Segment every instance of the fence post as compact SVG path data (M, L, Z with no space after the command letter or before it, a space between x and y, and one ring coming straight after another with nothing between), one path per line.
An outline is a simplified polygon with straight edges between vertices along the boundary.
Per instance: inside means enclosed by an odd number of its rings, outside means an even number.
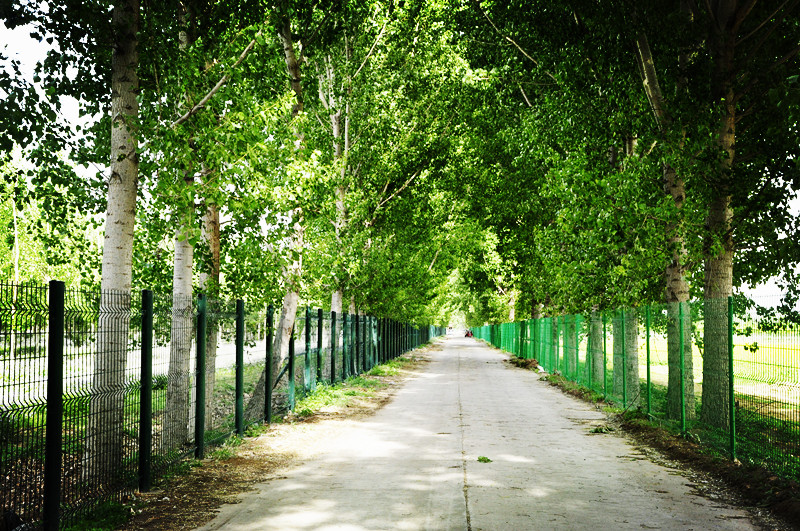
M589 389L594 389L593 375L594 361L594 354L593 333L595 322L595 315L593 311L589 317L587 328L587 344L585 362L585 372L587 379Z
M349 369L348 352L348 313L343 312L342 319L343 317L342 332L343 339L342 356L342 379L345 380L348 378Z
M369 353L368 364L369 370L376 365L375 358L375 332L374 328L375 324L375 319L371 316L366 319L368 319L368 332L367 330L368 337Z
M336 322L337 316L335 311L331 311L331 343L330 366L330 381L333 385L336 381L336 349L338 341L336 326Z
M576 373L574 379L575 382L579 382L581 373L579 365L580 333L581 320L579 314L575 314L573 318L574 318L575 328L575 361L574 365Z
M376 353L377 363L380 364L384 363L383 356L383 328L384 318L376 318Z
M603 337L603 394L604 400L607 396L607 315L604 311L602 315Z
M196 396L195 419L195 458L200 459L204 458L205 444L204 436L205 434L205 391L206 357L207 302L204 293L198 296L197 306L196 353Z
M62 456L63 408L63 360L65 317L65 283L53 280L49 284L49 311L47 367L48 371L47 384L45 451L43 522L44 529L48 531L60 529L60 508Z
M559 319L557 318L558 329L557 330L556 350L557 366L559 371L561 371L562 375L566 372L566 367L562 372L561 367L561 363L562 355L565 350L565 341L562 341L562 332L566 327L566 316L563 316Z
M627 408L627 352L626 315L626 311L622 307L621 312L622 354L622 380L623 402L623 408ZM617 368L615 365L614 369L616 373Z
M290 337L289 348L288 373L287 375L288 379L288 399L289 411L293 411L295 403L295 329L293 325Z
M363 316L359 315L357 309L354 315L353 334L353 348L354 352L353 361L353 373L357 375L361 374L361 358L363 346L361 335L361 330L363 326Z
M679 343L679 351L680 349L679 360L680 388L680 404L681 410L680 414L681 430L683 434L686 430L686 413L685 390L685 361L684 344L685 340L684 335L684 302L678 302L679 308L678 307Z
M323 382L323 331L324 329L323 312L322 308L319 308L317 317L318 325L317 343L316 362L316 374L314 382L314 389L316 386L316 381Z
M364 315L362 321L362 372L366 372L368 369L369 347L368 333L370 320L368 316Z
M311 347L311 318L310 307L306 305L305 314L305 341L304 364L304 377L303 388L306 393L312 388L311 378L312 380L311 359L311 355L310 351Z
M244 432L244 413L243 396L244 392L243 371L244 317L244 301L240 299L236 301L236 321L235 344L235 419L236 433L241 436Z
M361 325L361 319L358 313L357 309L356 312L353 317L354 317L354 338L353 345L354 349L353 362L353 373L357 375L360 373L360 363L359 352L361 345L361 339L360 335Z
M648 417L651 413L651 347L650 343L651 325L651 309L650 305L646 305L646 352L647 374L647 411Z
M272 416L272 393L274 384L271 379L273 370L273 361L274 317L274 306L270 304L267 310L267 344L265 366L265 406L264 410L267 424L271 424Z
M728 318L728 350L729 372L729 394L730 422L729 431L731 457L734 461L737 457L736 440L736 410L734 380L734 355L733 332L733 299L730 295L727 302Z
M153 292L149 290L142 290L141 295L142 299L141 348L141 377L139 431L139 461L138 465L139 487L139 492L148 492L152 485L151 459L152 455L152 389L153 385L152 372L153 309Z

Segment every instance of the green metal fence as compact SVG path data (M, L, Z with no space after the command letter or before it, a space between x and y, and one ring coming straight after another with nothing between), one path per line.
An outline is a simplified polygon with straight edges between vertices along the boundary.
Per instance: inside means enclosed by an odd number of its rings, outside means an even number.
M135 490L148 491L154 480L187 456L203 457L206 447L222 442L233 433L243 433L249 424L271 420L273 412L292 408L296 397L312 390L318 382L334 382L364 372L443 333L442 328L423 327L367 316L341 315L310 308L299 311L288 359L275 382L263 378L271 373L273 308L246 308L243 301L208 300L204 297L179 299L146 291L135 294L65 290L63 283L55 281L48 286L0 284L0 511L49 530L80 521L100 502L118 500Z
M566 315L484 326L473 329L474 336L521 358L536 359L542 368L593 390L623 408L641 410L651 417L745 462L761 465L776 473L792 479L800 479L800 329L794 320L772 309L760 307L745 299L729 299L623 309L586 315Z

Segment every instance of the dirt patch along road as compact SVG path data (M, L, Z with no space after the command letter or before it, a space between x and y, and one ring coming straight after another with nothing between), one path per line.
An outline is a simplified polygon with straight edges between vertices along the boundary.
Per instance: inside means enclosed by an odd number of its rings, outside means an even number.
M542 383L534 372L510 368L500 353L470 338L447 338L440 349L431 352L431 362L399 390L392 401L373 416L339 423L336 430L318 432L324 439L317 454L288 469L283 469L238 498L239 503L228 505L202 530L233 529L289 530L458 529L475 530L530 529L755 529L744 511L699 496L688 479L675 470L652 463L622 436L591 431L607 420L601 412Z

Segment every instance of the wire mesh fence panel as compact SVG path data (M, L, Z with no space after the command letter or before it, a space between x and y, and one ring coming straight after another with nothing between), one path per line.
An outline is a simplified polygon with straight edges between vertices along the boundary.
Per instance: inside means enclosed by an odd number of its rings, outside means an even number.
M245 426L260 422L266 418L262 407L258 408L249 404L254 400L260 400L260 396L256 398L256 390L267 366L267 356L271 354L271 349L269 343L269 332L267 328L267 308L251 308L245 307L244 321L243 368L242 375L244 415L243 421Z
M94 292L67 290L65 301L65 329L63 399L62 490L63 523L74 522L87 515L96 505L105 501L117 500L136 489L139 429L140 367L139 349L141 316L139 300L124 292Z
M0 500L3 512L12 511L25 521L38 522L43 518L43 494L45 417L47 370L47 331L48 317L47 288L33 285L0 284L0 386Z
M216 444L228 437L235 430L236 370L236 309L235 302L230 300L208 299L207 304L205 363L205 417L204 444Z
M331 383L333 379L332 374L332 360L331 356L332 350L332 325L331 312L322 312L322 325L321 348L318 359L321 363L318 369L318 374L320 378L320 383ZM338 366L334 359L333 367Z
M192 406L195 394L195 377L194 370L196 366L195 339L195 325L196 307L194 299L189 297L175 298L168 294L154 295L154 337L152 370L153 376L153 431L152 436L154 472L160 476L195 449L194 432L195 419Z
M0 502L3 512L12 512L27 523L72 525L90 514L101 502L118 501L136 488L149 489L152 481L192 453L201 457L206 445L219 443L234 432L242 432L248 423L262 422L267 410L265 369L272 363L271 326L265 309L246 309L242 301L208 300L162 294L64 290L64 283L54 281L50 286L0 284ZM298 316L287 362L275 392L275 413L291 408L294 400L321 382L338 381L371 368L380 359L398 355L403 348L414 348L432 331L356 315L331 316L316 309Z
M765 463L769 468L779 471L789 477L800 478L800 326L785 313L775 310L776 301L766 300L756 300L759 306L749 309L739 306L734 308L733 333L733 364L735 380L735 408L738 457L743 461L751 463Z
M586 353L585 358L586 362L585 373L586 386L600 394L604 394L605 363L603 343L604 342L603 327L603 318L599 312L593 312L587 321L586 328Z
M729 299L708 299L700 303L691 305L693 318L696 328L693 340L700 348L702 356L702 376L700 392L696 397L700 404L697 428L693 433L705 444L726 452L729 446L729 438L732 419L731 415L730 384L731 367L729 357Z

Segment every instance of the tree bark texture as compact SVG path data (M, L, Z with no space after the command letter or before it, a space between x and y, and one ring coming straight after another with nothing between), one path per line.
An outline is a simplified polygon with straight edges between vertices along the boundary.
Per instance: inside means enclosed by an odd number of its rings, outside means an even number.
M627 407L637 407L641 402L641 391L639 367L639 350L638 346L639 318L637 311L632 309L626 312L625 334L626 352L625 360L626 368L625 375L626 381L627 403Z
M735 67L734 58L737 24L737 3L733 0L718 0L713 6L709 23L709 41L714 67L711 86L713 100L721 105L722 114L717 135L717 145L721 154L716 173L711 178L711 194L707 219L707 241L705 247L705 275L704 296L705 300L703 390L701 420L709 425L725 429L729 427L728 377L732 369L729 365L728 354L727 315L727 299L732 293L734 247L732 233L733 210L731 206L730 181L735 152L736 97L732 85L735 79Z
M665 228L667 247L672 253L671 259L665 269L665 301L668 305L669 321L667 331L668 353L668 377L667 410L668 417L673 419L680 418L681 403L681 365L680 330L677 323L677 305L689 301L689 286L686 274L687 251L685 244L682 211L686 196L685 183L672 165L664 163L662 169L662 178L665 193L672 199L678 222L668 222ZM655 65L646 35L641 32L637 38L637 47L645 91L652 108L659 130L663 133L674 124L667 111L665 99L661 90ZM684 399L688 419L694 410L693 365L691 342L691 336L685 332L691 331L691 315L687 312L684 316ZM681 65L685 67L686 57L679 57ZM684 88L686 83L684 78L679 84L679 89ZM682 10L686 8L682 2Z
M163 437L162 442L165 449L177 448L189 440L190 386L191 374L190 362L194 327L193 286L192 282L194 249L186 233L186 225L180 223L174 241L173 298L168 379ZM187 178L185 185L191 187L191 179Z
M623 349L624 340L623 335L622 315L621 312L615 312L612 318L612 335L613 339L612 343L613 354L612 391L614 396L623 396L623 362L624 358Z
M220 230L219 207L213 203L207 203L203 219L202 236L209 253L208 262L199 275L199 281L200 289L208 296L209 300L216 300L219 294L219 286L221 265L220 258ZM216 366L217 345L219 334L219 321L212 317L207 323L205 387L206 391L206 419L205 423L208 428L213 426L213 412Z
M684 301L675 301L668 304L667 308L668 364L667 417L672 420L681 420L681 410L683 406L681 400L681 374L683 373L684 396L686 419L692 419L695 415L694 371L693 364L692 319L689 304ZM681 371L681 345L680 341L681 325L679 304L683 304L682 320L683 332L683 371Z
M112 17L114 40L112 59L111 100L111 126L110 177L108 182L107 205L101 279L101 298L98 328L98 340L92 385L94 390L88 424L84 475L100 479L112 479L119 471L122 455L124 393L128 340L134 226L138 181L138 142L134 125L138 117L138 54L139 0L119 0L114 3Z

